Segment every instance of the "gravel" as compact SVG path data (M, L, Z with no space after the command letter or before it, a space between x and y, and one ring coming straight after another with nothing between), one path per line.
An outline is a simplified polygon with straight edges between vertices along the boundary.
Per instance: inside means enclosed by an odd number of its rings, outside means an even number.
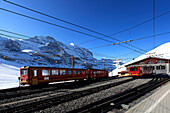
M99 82L84 86L84 87L73 89L63 89L52 91L45 92L41 93L38 93L30 95L23 96L9 99L1 100L0 102L1 106L0 104L0 110L8 107L12 107L23 104L28 103L29 103L40 100L45 98L49 98L55 95L56 97L59 96L63 95L68 94L75 91L79 91L95 87L108 84L121 81L126 80L131 78L122 78L120 79L116 79L107 81ZM4 106L1 105L3 104L7 104L10 103L11 103L10 105ZM41 97L43 96L46 96L42 98ZM28 99L27 100L27 101L24 100ZM15 102L17 101L18 101L20 102ZM13 103L10 102L14 102L15 103ZM38 97L39 97L41 98L37 98ZM22 101L24 102L21 102Z
M52 108L47 108L47 109L35 112L35 113L42 112L44 113L49 112L56 112L54 113L58 112L63 113L79 108L89 104L97 101L111 96L117 93L122 92L128 89L133 88L140 85L145 83L151 80L152 79L138 79L127 83L125 83L121 85L116 86L105 90L99 91L101 92L96 93L86 96L79 98L75 100L60 104L56 106L50 107Z

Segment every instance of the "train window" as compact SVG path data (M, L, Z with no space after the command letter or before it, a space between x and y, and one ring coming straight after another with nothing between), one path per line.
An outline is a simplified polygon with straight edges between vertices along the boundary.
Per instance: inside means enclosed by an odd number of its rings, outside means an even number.
M159 70L160 70L160 66L156 66L156 69Z
M147 64L154 64L154 62L152 61L148 61Z
M59 71L57 70L52 70L52 75L59 75Z
M76 74L76 71L73 71L73 74Z
M165 70L165 66L161 66L161 70Z
M64 70L60 70L60 75L65 75L66 73L66 71Z
M68 70L67 73L69 75L71 75L71 70Z
M85 71L82 71L82 74L85 74Z
M45 76L49 76L50 74L50 70L42 70L42 75Z
M86 71L86 74L89 74L89 71Z
M78 74L81 74L81 71L78 71Z
M27 69L22 69L21 71L21 75L27 75Z
M100 74L100 71L98 71L97 74Z
M96 71L94 71L94 74L96 74Z
M91 71L91 74L93 74L93 71Z
M158 60L157 63L157 64L160 63L164 63L166 62L162 60Z
M137 71L139 69L136 67L132 67L134 68L130 68L130 71Z
M37 76L37 71L39 70L33 70L34 76Z

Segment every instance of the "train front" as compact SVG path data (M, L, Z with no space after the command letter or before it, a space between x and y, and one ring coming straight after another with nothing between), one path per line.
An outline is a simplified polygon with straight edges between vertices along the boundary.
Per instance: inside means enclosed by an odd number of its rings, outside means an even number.
M29 80L28 75L28 68L26 67L22 68L20 68L20 85L24 85L29 84L28 78Z
M128 71L129 69L129 76L141 76L140 71L140 67L139 66L137 67L129 67Z

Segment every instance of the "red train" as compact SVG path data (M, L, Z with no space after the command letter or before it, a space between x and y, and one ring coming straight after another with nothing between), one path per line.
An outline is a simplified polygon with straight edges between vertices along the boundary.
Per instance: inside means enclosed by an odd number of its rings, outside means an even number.
M135 66L137 67L133 66L135 67L130 67L128 68L129 76L140 76L149 75L153 74L153 69L155 69L151 66Z
M64 81L69 80L73 80L88 79L101 78L108 77L108 71L96 69L78 69L62 68L44 67L36 67L30 66L26 66L22 68L20 68L20 84L23 85L27 84L32 85L36 85L47 84L51 82Z

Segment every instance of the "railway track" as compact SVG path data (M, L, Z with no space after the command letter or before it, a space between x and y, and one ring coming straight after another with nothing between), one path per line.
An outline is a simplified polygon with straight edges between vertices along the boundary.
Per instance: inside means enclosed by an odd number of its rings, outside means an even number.
M17 106L9 108L9 107L4 106L5 109L1 110L0 111L2 113L20 112L22 112L27 113L43 109L56 105L69 101L85 96L98 92L102 90L110 88L121 84L135 80L136 79L128 79L126 80L125 80L109 84L108 84L101 86L80 91L76 91L70 94L63 95L61 96L56 96L58 97L53 96L49 98L41 100L34 102L29 103Z
M76 85L77 89L79 87L83 87L83 86L91 84L97 82L106 81L116 79L121 79L119 78L111 77L109 78L102 79L98 79L91 81L82 81L84 82L80 81L78 82L66 83L52 84L48 86L41 86L33 88L29 86L27 87L22 87L12 88L8 89L0 90L0 100L12 98L17 97L29 95L37 93L45 92L49 91L53 91L59 89L71 88L75 88Z
M131 102L145 94L155 89L161 85L169 81L170 79L160 79L159 81L157 77L156 79L152 80L151 81L147 83L125 91L112 96L98 101L91 104L85 106L81 108L73 110L67 113L76 113L74 112L79 113L104 113L110 111L114 109L120 109L122 104L127 104Z

